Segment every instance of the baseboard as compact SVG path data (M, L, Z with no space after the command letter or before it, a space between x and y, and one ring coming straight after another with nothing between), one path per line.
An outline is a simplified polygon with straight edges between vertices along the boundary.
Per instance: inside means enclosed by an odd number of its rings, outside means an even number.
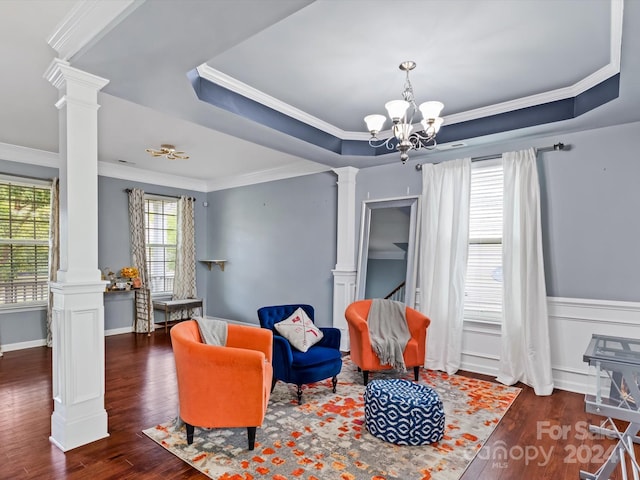
M6 352L25 349L46 346L46 339L35 340L31 341L0 345L0 349L2 352Z
M120 327L122 328L117 328L113 329L105 330L104 335L105 333L105 337L109 336L122 334L129 333L133 332L133 327Z

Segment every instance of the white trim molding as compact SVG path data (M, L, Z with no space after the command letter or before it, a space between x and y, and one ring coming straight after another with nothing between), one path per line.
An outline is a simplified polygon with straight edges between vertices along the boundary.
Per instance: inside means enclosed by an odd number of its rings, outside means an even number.
M0 159L10 161L52 168L59 169L61 165L60 155L58 153L35 149L22 146L4 143L0 143Z
M112 0L108 1L78 1L61 22L55 28L46 42L58 53L59 57L65 60L70 60L79 53L87 49L101 38L143 3L145 0Z

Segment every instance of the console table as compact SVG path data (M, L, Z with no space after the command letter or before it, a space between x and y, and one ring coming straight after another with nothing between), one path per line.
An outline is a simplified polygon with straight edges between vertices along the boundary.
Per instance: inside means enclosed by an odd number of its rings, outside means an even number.
M587 394L585 400L586 412L606 416L611 428L590 427L591 431L610 435L618 439L618 443L605 463L594 473L580 471L580 478L584 480L607 480L619 464L622 470L623 478L627 479L627 460L631 467L634 479L639 479L640 469L635 456L634 443L639 443L638 433L640 429L640 339L634 339L594 334L583 356L583 360L595 370L595 395ZM617 419L630 422L624 432L619 431L612 419Z
M183 317L182 320L188 318L191 314L192 310L199 308L202 316L203 314L203 299L189 298L191 299L169 300L153 300L153 308L155 309L164 311L165 317L165 332L168 332L168 324L170 313L178 311L187 312L187 318Z

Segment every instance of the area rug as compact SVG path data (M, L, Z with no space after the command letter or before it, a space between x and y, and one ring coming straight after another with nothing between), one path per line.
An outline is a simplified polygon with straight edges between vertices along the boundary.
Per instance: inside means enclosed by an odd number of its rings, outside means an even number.
M371 435L364 426L364 409L362 376L349 358L345 356L336 394L332 393L330 379L303 387L303 405L298 406L294 386L278 382L271 396L263 426L257 430L255 451L247 451L247 428L227 429L195 429L194 442L188 447L184 426L176 427L175 419L142 431L150 438L209 477L216 480L397 480L457 480L488 438L519 393L520 389L456 375L422 369L420 382L434 388L442 399L445 411L446 425L444 438L439 442L423 446L400 446L383 441ZM371 375L373 380L383 378L413 378L413 372L388 371Z

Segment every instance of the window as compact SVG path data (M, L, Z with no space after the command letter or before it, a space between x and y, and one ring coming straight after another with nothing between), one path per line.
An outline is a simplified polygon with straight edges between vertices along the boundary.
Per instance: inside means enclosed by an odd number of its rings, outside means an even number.
M502 241L503 219L503 171L501 159L494 161L486 161L473 165L471 176L469 242L464 314L465 319L483 320L501 322L502 316Z
M46 183L5 176L0 176L0 306L5 305L25 304L46 301L48 297L48 272L50 209L50 186Z
M173 291L173 283L175 275L175 264L177 244L177 199L149 195L145 195L146 245L146 258L149 275L150 289L152 293L168 293Z

